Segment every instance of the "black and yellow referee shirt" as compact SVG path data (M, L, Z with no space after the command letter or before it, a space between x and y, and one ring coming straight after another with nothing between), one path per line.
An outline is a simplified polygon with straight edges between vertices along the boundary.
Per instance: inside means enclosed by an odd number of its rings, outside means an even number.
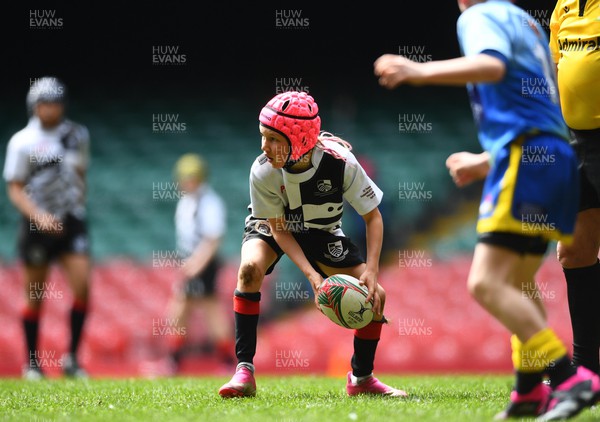
M558 83L563 115L568 126L574 129L585 130L600 128L600 0L558 0L552 15L550 25L550 47L554 61L558 66Z

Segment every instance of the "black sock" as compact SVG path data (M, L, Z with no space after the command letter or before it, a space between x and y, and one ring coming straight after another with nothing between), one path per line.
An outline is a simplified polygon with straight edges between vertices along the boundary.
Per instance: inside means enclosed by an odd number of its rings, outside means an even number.
M261 292L251 293L245 293L235 290L234 295L235 334L236 341L235 347L238 363L243 362L252 363L256 352L257 336L257 328L259 317L259 305L261 296Z
M33 367L37 367L37 357L36 353L37 349L37 343L39 327L39 316L35 317L25 316L23 319L23 323L27 347L28 352L27 359L27 364Z
M543 372L538 372L528 373L517 371L516 374L516 383L515 390L520 394L526 394L532 391L534 387L541 383L543 379Z
M351 360L352 374L357 377L367 376L373 373L374 363L376 350L379 340L374 340L362 339L354 336L354 353Z
M572 365L570 360L568 356L564 356L564 357L552 362L546 370L546 372L550 379L550 385L552 389L554 389L561 384L570 377L576 373L576 368Z
M600 263L598 262L592 266L572 269L564 269L567 285L567 290L573 337L573 364L577 366L581 365L597 373L600 372L599 354L600 344L600 320L597 309L597 304L600 297Z
M87 312L84 306L80 306L76 305L71 310L70 318L71 334L70 352L76 359L76 354L80 341L82 331L85 319Z

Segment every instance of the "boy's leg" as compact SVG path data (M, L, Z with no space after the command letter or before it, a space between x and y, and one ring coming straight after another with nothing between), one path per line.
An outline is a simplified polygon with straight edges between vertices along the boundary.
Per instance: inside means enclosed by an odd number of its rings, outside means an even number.
M220 388L219 394L223 397L251 396L255 394L255 390L253 358L256 352L257 334L257 328L260 310L260 290L264 277L271 265L276 262L278 255L269 244L259 238L252 238L243 243L237 284L233 299L235 323L236 353L238 363L236 373L230 381Z
M88 311L89 283L91 268L90 258L87 254L75 253L67 253L60 258L60 262L66 274L67 280L73 293L74 299L71 309L70 316L70 325L71 339L68 352L63 359L63 371L67 376L76 377L87 377L87 373L79 365L77 354L82 336L84 324Z
M44 283L48 274L49 266L46 264L35 266L24 265L25 285L25 305L22 316L23 326L26 342L27 357L23 372L24 379L38 379L44 376L42 369L38 364L38 358L37 349L39 333L40 319L40 314L45 288Z
M382 314L378 315L374 315L373 321L363 328L354 331L354 351L351 361L352 371L347 374L347 392L349 395L368 394L377 394L402 397L407 396L406 392L394 388L386 385L373 376L374 362L377 348L380 338L383 325L386 321L383 313L385 302L385 290L378 284L378 293L381 303ZM359 279L361 275L366 269L366 264L361 264L354 267L346 268L336 268L327 266L318 262L319 269L325 274L329 276L335 274L347 274Z
M544 314L536 303L515 285L528 286L525 291L530 291L529 280L523 281L517 279L521 276L533 276L541 264L542 256L521 255L512 250L494 245L479 243L476 248L469 278L469 290L479 304L514 334L511 340L513 352L512 357L516 375L515 391L511 394L511 405L497 417L502 418L515 416L536 415L543 413L550 398L550 389L542 383L543 374L550 373L557 388L566 391L566 399L550 401L550 407L556 408L555 413L573 415L588 405L590 401L579 400L579 386L591 394L600 388L589 374L579 373L571 366L565 345L547 325ZM575 405L577 410L567 410L571 405Z

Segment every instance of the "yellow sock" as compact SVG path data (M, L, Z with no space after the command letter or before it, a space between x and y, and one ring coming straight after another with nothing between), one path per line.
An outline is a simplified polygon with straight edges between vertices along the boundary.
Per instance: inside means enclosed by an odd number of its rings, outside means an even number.
M520 356L515 359L513 350L513 362L517 361L515 365L515 369L521 372L529 373L534 372L542 372L555 361L565 356L567 352L566 348L561 340L559 339L551 328L545 328L534 335L526 342L521 344Z
M511 341L512 357L513 367L516 369L521 367L522 353L522 348L523 344L514 333L511 337Z

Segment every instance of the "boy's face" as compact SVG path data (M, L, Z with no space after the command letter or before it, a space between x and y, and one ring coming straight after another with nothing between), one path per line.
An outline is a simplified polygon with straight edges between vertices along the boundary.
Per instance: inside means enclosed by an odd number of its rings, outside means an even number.
M270 164L275 168L283 168L287 160L290 153L290 145L283 135L261 125L259 125L259 130L262 136L261 143L261 149L265 154Z
M189 176L179 178L178 182L177 187L181 192L190 193L196 191L201 184L201 183L197 177Z
M62 120L64 112L64 107L62 103L54 102L39 102L35 107L35 113L41 121L43 127L51 128L57 126Z

